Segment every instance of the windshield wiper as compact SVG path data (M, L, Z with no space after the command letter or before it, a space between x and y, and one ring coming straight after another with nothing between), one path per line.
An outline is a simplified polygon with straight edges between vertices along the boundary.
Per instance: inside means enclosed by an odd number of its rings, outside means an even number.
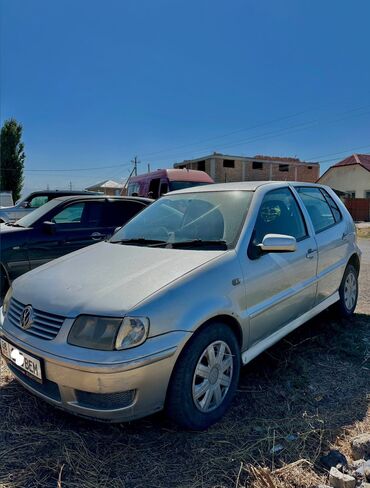
M140 238L133 238L129 239L125 239L110 241L111 243L128 244L146 246L151 247L160 246L164 246L168 244L168 242L166 241L152 239Z
M228 248L226 241L222 240L212 240L192 239L194 240L182 241L174 242L169 244L172 248L187 247L215 247L227 250Z

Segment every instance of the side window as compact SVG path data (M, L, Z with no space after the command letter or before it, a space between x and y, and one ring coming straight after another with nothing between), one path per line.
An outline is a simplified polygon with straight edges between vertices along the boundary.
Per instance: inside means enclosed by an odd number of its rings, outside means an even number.
M164 194L168 193L168 183L166 182L161 182L160 191L160 196L164 195Z
M140 188L138 183L130 183L128 186L127 194L128 196L137 195L139 194L139 190Z
M144 207L141 203L126 201L119 202L112 202L107 205L105 209L103 221L103 225L107 227L116 227L121 226L124 224L144 208Z
M29 207L32 208L37 208L43 205L48 202L49 199L48 196L44 195L40 195L31 199L29 203Z
M98 227L102 225L103 213L104 209L107 205L103 202L86 202L82 216L82 225L85 227Z
M335 221L338 222L341 220L342 216L339 209L337 205L331 196L330 196L326 190L322 189L321 190L321 191L330 207L331 210L333 214Z
M266 194L261 204L258 214L253 234L252 241L250 248L254 248L261 243L266 234L282 234L295 237L298 242L303 239L308 235L304 220L300 209L296 201L289 188L282 188L270 192ZM252 255L249 251L250 257L258 257Z
M81 223L83 211L86 203L80 202L66 207L58 213L52 218L52 222L59 224L72 224Z
M312 221L316 233L320 232L334 225L336 222L332 209L320 188L308 187L298 187L297 190L304 203ZM338 212L339 210L333 202Z

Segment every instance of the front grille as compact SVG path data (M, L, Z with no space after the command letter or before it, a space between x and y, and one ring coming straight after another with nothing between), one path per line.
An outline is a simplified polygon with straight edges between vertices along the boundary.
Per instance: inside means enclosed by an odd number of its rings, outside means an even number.
M22 372L17 368L9 361L7 361L7 366L11 371L19 380L27 385L34 390L47 397L55 400L60 402L61 398L59 388L56 383L46 379L43 380L43 383L40 383L34 380Z
M76 398L79 404L80 405L89 408L99 409L106 410L124 408L129 406L133 403L135 396L136 390L129 390L121 392L113 393L93 393L80 390L75 390Z
M25 330L20 325L20 321L22 313L25 307L25 305L13 298L10 301L9 309L7 313L7 317L12 325L30 334L43 339L50 340L54 339L57 335L65 319L64 317L34 309L33 308L34 315L34 319L31 327Z

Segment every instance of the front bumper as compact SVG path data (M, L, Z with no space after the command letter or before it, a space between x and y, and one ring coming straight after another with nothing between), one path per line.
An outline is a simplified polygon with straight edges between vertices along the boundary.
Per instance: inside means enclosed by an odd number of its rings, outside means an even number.
M100 364L62 357L52 354L25 342L8 330L4 327L0 329L0 336L28 354L42 360L44 366L43 383L39 383L27 376L11 362L4 358L16 379L29 391L53 405L70 413L103 421L118 422L127 421L146 416L163 409L168 385L174 365L183 345L191 334L187 332L177 331L151 338L146 341L146 350L151 353L143 355L142 346L136 347L136 358L134 349L130 350L129 360L118 363L110 364ZM44 341L45 347L53 341Z

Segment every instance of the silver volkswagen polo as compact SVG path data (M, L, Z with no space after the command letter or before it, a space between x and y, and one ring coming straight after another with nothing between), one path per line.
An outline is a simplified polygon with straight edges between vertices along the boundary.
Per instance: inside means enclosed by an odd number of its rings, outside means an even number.
M302 183L250 182L204 186L170 193L136 216L109 240L65 256L30 272L15 280L5 299L0 319L1 351L12 373L24 387L57 407L79 415L104 420L122 422L145 416L165 408L170 417L186 428L203 429L220 419L230 405L237 386L240 368L280 339L328 307L333 306L344 316L352 315L357 301L360 252L356 242L355 226L345 207L329 187Z

